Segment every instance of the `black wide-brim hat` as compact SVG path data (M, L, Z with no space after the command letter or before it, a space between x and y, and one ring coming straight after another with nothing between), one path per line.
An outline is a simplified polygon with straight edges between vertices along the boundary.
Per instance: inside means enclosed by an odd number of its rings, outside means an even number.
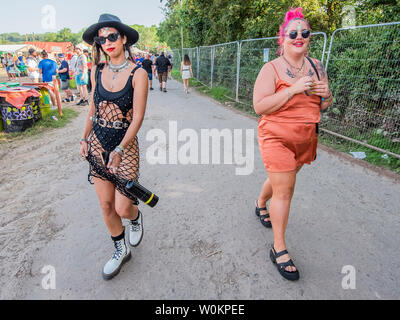
M127 25L122 23L120 19L116 16L109 14L102 14L99 18L98 23L92 25L83 33L82 37L84 41L93 46L95 36L98 36L98 30L104 27L112 27L116 29L122 33L127 37L127 45L130 46L134 44L138 41L139 37L138 32L134 29Z

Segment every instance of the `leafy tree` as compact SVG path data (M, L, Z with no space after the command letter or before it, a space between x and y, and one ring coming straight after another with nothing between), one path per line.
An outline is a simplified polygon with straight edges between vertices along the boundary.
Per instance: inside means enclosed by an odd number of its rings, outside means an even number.
M376 23L400 20L400 0L283 0L279 1L273 0L182 0L182 9L179 0L160 0L164 7L165 20L159 25L158 36L172 47L177 48L181 47L181 26L183 27L184 47L190 47L234 41L249 38L271 37L277 35L280 25L283 21L284 14L291 7L301 7L313 30L318 31L323 31L330 34L336 29L341 28L346 6L354 6L356 14L356 24Z
M56 42L68 42L73 39L73 35L70 29L68 28L64 28L57 32Z
M136 45L140 50L147 50L155 52L158 46L162 44L163 46L166 43L161 43L158 36L158 32L157 27L156 25L152 25L151 27L147 27L142 25L132 25L131 27L138 31L139 35L139 40Z

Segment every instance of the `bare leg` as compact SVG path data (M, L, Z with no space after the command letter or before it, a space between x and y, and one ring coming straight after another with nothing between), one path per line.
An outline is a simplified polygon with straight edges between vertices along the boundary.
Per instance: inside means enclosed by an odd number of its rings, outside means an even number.
M123 231L122 222L120 216L116 213L115 206L115 189L114 185L110 182L102 180L98 178L93 178L95 188L100 204L103 213L103 217L106 225L110 233L113 237L119 236Z
M88 96L89 96L87 88L87 85L83 85L82 87L81 85L82 91L82 99L84 100L88 100Z
M82 96L82 90L81 86L77 86L77 88L79 92L79 96L81 100L83 99Z
M54 106L56 106L56 99L55 95L52 90L47 91L49 92L50 98L53 105Z
M268 172L270 182L273 192L269 208L273 232L274 238L274 249L279 252L286 249L285 234L288 222L291 201L294 191L296 179L296 175L300 168L290 172L278 173ZM278 263L287 261L291 258L286 254L276 259ZM295 271L297 268L289 266L285 269L288 271Z
M132 200L126 197L119 193L119 191L115 190L115 204L116 212L120 218L128 219L131 220L135 220L138 216L138 207L137 205L133 205Z
M270 200L272 196L272 188L269 177L266 181L265 181L258 199L257 206L260 208L262 208L266 206L266 202ZM264 210L263 210L259 212L262 215L266 215L268 212ZM264 221L270 221L270 218L265 218Z

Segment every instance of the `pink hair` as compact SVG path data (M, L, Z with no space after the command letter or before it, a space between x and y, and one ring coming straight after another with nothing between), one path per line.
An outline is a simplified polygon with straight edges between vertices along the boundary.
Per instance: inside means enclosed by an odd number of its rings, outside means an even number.
M284 21L280 28L279 34L278 45L279 43L278 55L280 55L282 51L282 47L284 42L286 29L289 24L292 20L298 19L302 19L303 20L307 23L309 28L310 28L309 22L305 19L303 14L302 11L302 7L297 7L299 8L292 8L286 13Z

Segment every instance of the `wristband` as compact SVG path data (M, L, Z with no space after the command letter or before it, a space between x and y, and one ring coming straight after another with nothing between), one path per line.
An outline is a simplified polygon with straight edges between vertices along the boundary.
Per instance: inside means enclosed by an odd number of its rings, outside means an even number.
M114 152L118 153L121 157L124 155L124 150L123 146L120 145L118 146L114 149Z
M80 141L81 145L83 141L84 142L88 143L88 140L86 139L81 139Z
M321 101L324 102L326 100L328 100L332 98L332 94L330 92L330 95L326 98L322 98Z

